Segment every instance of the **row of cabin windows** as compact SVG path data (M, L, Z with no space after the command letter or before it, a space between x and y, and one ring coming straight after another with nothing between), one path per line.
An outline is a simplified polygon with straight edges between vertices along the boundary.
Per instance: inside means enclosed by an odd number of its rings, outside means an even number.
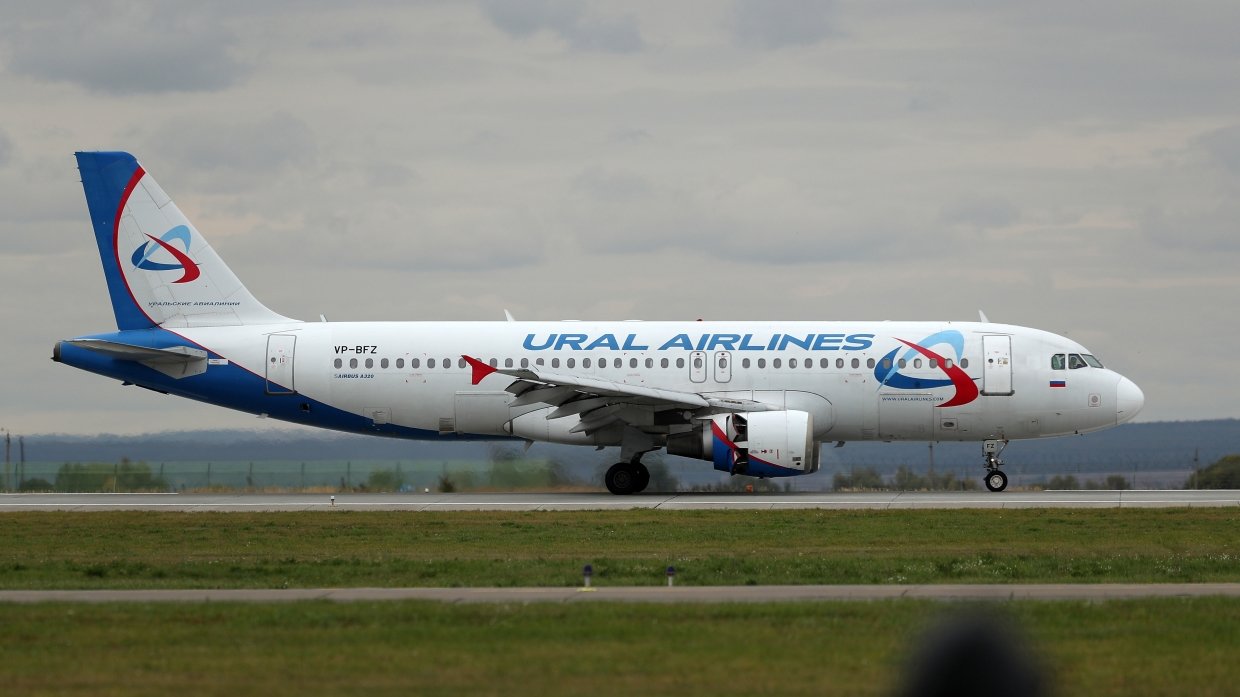
M349 369L365 368L372 369L376 367L376 358L367 358L362 361L352 357L348 362ZM588 369L596 365L601 369L609 368L609 358L599 358L596 363L592 358L582 358L581 363L582 368ZM814 359L807 358L800 361L796 358L788 358L786 367L794 369L802 366L806 369L814 368ZM677 369L685 368L685 359L681 357L674 360L664 357L657 362L660 368L668 368L674 363ZM432 357L425 361L426 369L435 369L439 364L445 369L450 369L453 363L451 358L444 358L441 363ZM843 358L835 358L836 369L843 369L848 365L855 369L861 368L861 360L853 357L849 363ZM923 368L923 359L916 358L911 361L900 359L894 362L898 368L905 369L910 365L916 369ZM410 358L408 362L409 369L421 369L422 361L418 358ZM378 359L378 368L387 369L394 364L387 358ZM611 359L611 368L620 369L624 367L624 360L620 358ZM770 367L777 369L783 367L784 361L778 357L770 360ZM818 364L821 369L830 369L832 359L820 358ZM727 369L727 354L718 356L718 368ZM575 368L577 364L576 358L568 358L563 361L566 368ZM405 369L406 359L397 358L394 362L395 369ZM502 360L505 368L514 368L517 363L510 357ZM757 358L756 363L757 369L765 369L768 363L766 358ZM639 365L639 358L629 358L628 367L636 370ZM550 367L558 369L561 365L561 358L550 358ZM521 358L518 363L522 369L530 367L531 359ZM645 368L655 368L655 359L647 357L644 361ZM742 367L748 369L754 364L753 359L745 358L741 362ZM534 365L541 367L546 366L546 359L540 357L533 360ZM938 367L937 359L928 359L926 363L931 370ZM882 364L883 369L892 369L892 359L883 359ZM340 369L344 367L344 360L336 357L333 367ZM873 369L876 365L875 359L870 358L865 361L866 368ZM701 355L694 358L696 370L703 368ZM468 365L463 357L456 361L457 368L463 369ZM499 367L499 359L492 358L487 362L493 367ZM950 369L953 365L953 359L945 359L944 366ZM968 358L959 361L962 368L968 368ZM1058 357L1062 366L1063 354ZM1080 359L1075 353L1072 358Z
M1095 357L1089 354L1061 354L1052 354L1051 361L1051 367L1053 370L1078 369L1088 367L1103 368L1103 364Z

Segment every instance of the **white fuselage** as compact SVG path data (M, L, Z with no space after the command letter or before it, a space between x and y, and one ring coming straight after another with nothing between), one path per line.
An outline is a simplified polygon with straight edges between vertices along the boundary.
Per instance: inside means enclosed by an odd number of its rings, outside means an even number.
M290 389L254 397L250 412L275 413L263 405L302 396L376 421L432 433L530 437L529 433L511 431L513 420L547 407L536 405L507 409L513 397L504 391L512 378L494 374L474 386L465 354L503 368L537 367L624 384L754 400L813 412L815 440L1002 440L1081 433L1116 425L1125 418L1120 375L1106 368L1052 369L1054 354L1088 354L1077 342L1044 331L999 324L908 322L337 322L182 329L176 333L241 367ZM896 363L911 351L901 341L916 343L945 331L958 332L964 341L959 357L944 346L927 346L958 365L978 387L976 399L946 407L958 388L945 382L944 370L919 354L905 360L896 372L925 386L895 386L880 379L890 371L881 362L896 349ZM573 417L536 440L613 445L608 434L570 434ZM997 365L982 353L984 337L1009 337L1008 365ZM282 343L286 356L269 355Z

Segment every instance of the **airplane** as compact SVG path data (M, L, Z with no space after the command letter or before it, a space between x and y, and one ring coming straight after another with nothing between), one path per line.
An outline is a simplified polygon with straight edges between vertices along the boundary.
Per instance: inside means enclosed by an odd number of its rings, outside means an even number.
M606 471L605 487L618 496L642 492L651 478L641 456L656 450L703 460L732 475L767 478L812 474L819 469L821 446L832 441L981 441L985 487L998 493L1008 486L1000 455L1010 440L1079 434L1113 427L1137 416L1145 397L1133 381L1108 368L1080 343L1046 331L998 323L942 321L512 321L350 322L305 322L279 315L256 299L132 154L122 152L77 152L76 158L118 329L56 342L52 360L140 387L298 424L350 432L406 439L507 439L619 448L619 461Z

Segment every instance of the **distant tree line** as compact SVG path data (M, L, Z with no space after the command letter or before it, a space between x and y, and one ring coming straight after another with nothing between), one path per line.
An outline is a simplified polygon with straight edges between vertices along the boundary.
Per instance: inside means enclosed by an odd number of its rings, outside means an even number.
M125 457L118 463L66 463L60 466L52 483L40 478L24 479L18 490L25 492L45 492L50 491L70 493L113 492L155 492L168 490L167 482L162 478L154 475L149 465L145 463L134 463Z
M1240 489L1240 455L1234 454L1224 457L1205 468L1194 471L1185 484L1185 489Z

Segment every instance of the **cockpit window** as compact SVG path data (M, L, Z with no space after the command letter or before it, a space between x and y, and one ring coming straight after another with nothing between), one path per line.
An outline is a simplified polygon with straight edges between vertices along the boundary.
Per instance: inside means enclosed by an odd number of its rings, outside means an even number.
M1066 368L1065 361L1065 354L1056 354L1051 357L1051 368L1054 370L1063 370Z
M1078 369L1088 367L1085 361L1079 354L1069 354L1068 358L1069 360L1069 369Z
M1104 368L1103 364L1094 356L1089 354L1083 354L1083 358L1088 365L1095 368Z

